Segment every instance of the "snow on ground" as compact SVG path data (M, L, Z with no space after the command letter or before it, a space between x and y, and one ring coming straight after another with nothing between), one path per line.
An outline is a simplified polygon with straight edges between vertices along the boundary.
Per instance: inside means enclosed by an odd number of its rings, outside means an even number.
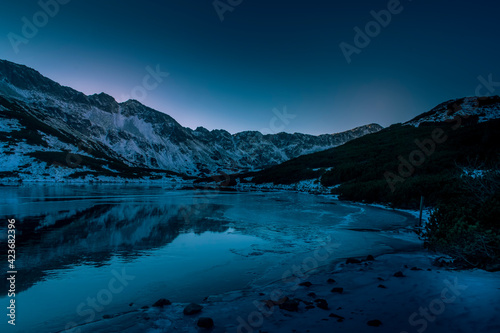
M70 144L60 141L57 137L50 135L44 133L40 131L37 132L42 136L43 140L47 143L49 148L45 148L39 147L39 151L66 151L72 154L78 154L84 156L95 158L94 156L88 153L72 144Z
M331 194L331 190L339 187L341 184L329 187L326 187L322 185L319 179L309 179L311 180L306 180L290 185L285 185L269 183L260 184L238 183L237 188L243 190L254 190L258 191L267 190L275 190L294 191L325 195L335 200L338 200L338 195ZM419 210L399 209L394 209L388 205L382 204L371 203L365 205L382 208L382 209L395 210L407 213L418 219L420 215ZM432 208L424 207L422 214L422 228L428 222L432 212ZM354 204L360 204L359 202Z
M14 119L10 119L0 118L0 132L11 132L15 130L20 130L21 128L21 126L18 120ZM0 112L2 111L0 108Z
M268 183L261 184L241 183L238 182L236 188L246 190L284 190L293 191L314 193L318 194L320 193L325 194L329 194L333 187L326 187L322 185L319 179L308 179L293 184L287 185Z
M131 304L130 311L80 327L81 332L121 332L125 333L140 332L205 332L197 327L197 320L201 317L211 317L216 325L210 332L256 333L261 332L399 332L403 333L424 332L474 332L500 332L500 320L498 316L500 309L500 272L493 273L480 270L452 270L432 265L439 256L425 252L415 253L389 254L378 257L374 260L351 264L339 263L317 272L310 272L273 283L264 287L211 296L204 301L201 313L189 316L182 313L186 304L174 304L159 308L144 308L140 305ZM298 284L310 281L310 286ZM374 328L368 323L381 325ZM287 302L284 297L297 302Z
M467 168L463 167L465 168L462 168L462 177L469 177L473 179L479 179L484 177L492 173L498 173L499 171L500 170L487 169L483 169Z
M407 213L418 219L420 216L420 212L419 210L399 209L395 209L387 205L371 203L372 204L367 204L370 206L377 207L385 209L392 209L398 211ZM433 212L433 208L425 207L422 211L422 226L425 226Z
M1 183L16 183L20 181L27 182L54 182L77 183L90 183L94 182L111 183L122 183L126 182L139 183L186 183L186 181L177 176L168 176L152 173L152 176L160 176L160 178L154 180L150 178L133 179L129 179L118 176L100 176L88 175L84 178L80 178L74 179L69 176L76 172L93 172L90 168L83 166L70 167L56 163L50 164L29 156L30 153L39 152L64 152L68 154L68 160L71 160L71 154L76 154L96 158L91 155L81 150L73 144L69 144L61 141L56 137L44 133L39 131L39 133L49 147L29 144L23 141L7 145L0 146L0 171L13 173L11 176L7 175L1 178ZM0 119L0 131L5 132L9 132L22 129L17 120ZM103 161L102 168L113 171L106 165L107 161Z
M418 127L423 122L443 122L452 119L457 116L460 116L466 118L469 116L474 115L478 116L478 123L500 118L500 106L499 104L479 106L479 97L468 97L463 99L463 103L459 104L460 99L456 99L443 104L433 109L434 113L426 117L424 117L415 121L411 121L404 123ZM454 114L448 114L448 106L455 102L458 109Z

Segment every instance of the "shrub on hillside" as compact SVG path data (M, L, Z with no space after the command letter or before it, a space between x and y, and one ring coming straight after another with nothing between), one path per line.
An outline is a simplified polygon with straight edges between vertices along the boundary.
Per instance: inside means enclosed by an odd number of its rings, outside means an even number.
M500 270L500 194L498 190L500 182L498 171L487 176L475 178L469 177L458 180L464 190L464 195L454 200L444 200L434 211L426 227L425 236L428 248L448 254L456 258L456 263L463 267L476 267L491 270Z

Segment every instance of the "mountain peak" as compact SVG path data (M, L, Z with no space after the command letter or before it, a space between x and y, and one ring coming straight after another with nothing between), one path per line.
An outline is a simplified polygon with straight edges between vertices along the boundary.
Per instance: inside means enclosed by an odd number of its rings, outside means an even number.
M124 102L120 103L120 105L124 105L137 106L145 106L142 103L137 100L133 99L130 99Z
M345 131L331 134L332 135L336 135L350 132L354 133L355 132L361 132L365 131L368 133L372 133L377 132L383 129L384 127L376 123L373 123L365 125L356 127L350 130Z
M103 110L107 111L111 113L117 113L119 109L119 105L115 99L111 96L107 94L102 92L102 93L90 95L88 97L89 102L93 105Z
M0 159L14 159L6 171L17 172L22 165L34 165L29 169L24 170L20 178L41 177L39 170L45 170L43 163L53 164L55 154L67 155L66 151L77 151L83 142L90 148L93 160L81 165L79 170L69 168L64 172L67 177L86 175L91 170L101 175L106 174L114 167L117 174L130 167L135 167L167 170L190 175L212 174L226 172L255 170L278 164L301 155L334 147L371 132L370 128L338 135L315 135L281 133L264 135L255 131L232 134L222 128L210 131L199 127L195 130L183 127L170 116L146 106L134 99L119 104L112 96L105 93L94 94L89 96L50 80L33 69L5 61L0 61L0 105L0 109L8 116L0 118L0 128L12 128L12 124L31 131L30 142L21 136L10 141L9 148L27 153L21 158L0 152ZM21 112L12 105L20 106ZM116 169L118 161L121 165Z
M9 89L4 89L4 92L13 92L12 87L24 91L31 97L42 94L56 97L77 102L85 102L87 96L69 87L65 87L54 81L44 76L36 70L26 66L18 64L5 60L0 60L0 75L3 85L10 85ZM12 97L19 98L19 94L14 93L11 95L5 97Z
M96 100L109 103L114 102L116 102L116 100L111 96L103 92L102 92L98 94L89 95L88 97L94 100Z
M54 81L49 80L37 71L31 68L24 65L17 64L6 60L0 60L0 74L3 80L11 84L20 89L27 90L31 90L37 87L46 87L50 86L57 85Z
M403 124L408 125L419 126L424 123L437 123L451 120L458 116L466 118L470 116L477 118L477 122L483 122L492 119L500 118L500 96L493 96L477 97L467 97L449 100L438 105L429 111L422 114Z

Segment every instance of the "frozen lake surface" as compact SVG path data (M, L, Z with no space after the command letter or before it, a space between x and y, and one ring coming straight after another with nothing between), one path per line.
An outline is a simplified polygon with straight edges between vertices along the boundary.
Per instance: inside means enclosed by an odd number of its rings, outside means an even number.
M342 258L397 252L421 247L412 235L399 231L416 223L410 215L378 208L339 202L329 197L289 192L244 192L189 190L174 190L157 186L135 186L30 185L19 187L0 187L0 202L2 270L7 272L6 233L7 219L15 218L17 222L16 332L63 332L67 325L86 323L108 314L126 311L132 302L136 306L150 305L160 298L166 298L174 302L199 302L208 296L267 284L282 278L294 262L299 267L310 258L316 258L316 266L327 267ZM3 309L9 305L4 287L0 302ZM8 321L2 320L0 327L6 327ZM332 250L325 253L325 244Z

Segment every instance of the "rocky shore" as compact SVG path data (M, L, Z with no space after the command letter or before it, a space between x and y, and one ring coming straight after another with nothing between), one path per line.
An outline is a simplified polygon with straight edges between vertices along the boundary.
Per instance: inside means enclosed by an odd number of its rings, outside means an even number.
M399 332L403 333L422 332L500 332L500 321L497 315L500 310L500 272L493 273L480 270L455 270L448 267L446 258L424 251L409 253L397 253L365 258L349 258L332 266L303 274L289 277L260 288L252 288L208 297L200 304L173 304L167 299L160 299L153 305L139 307L131 303L129 312L107 317L79 328L81 332L231 332L239 333L290 332Z

